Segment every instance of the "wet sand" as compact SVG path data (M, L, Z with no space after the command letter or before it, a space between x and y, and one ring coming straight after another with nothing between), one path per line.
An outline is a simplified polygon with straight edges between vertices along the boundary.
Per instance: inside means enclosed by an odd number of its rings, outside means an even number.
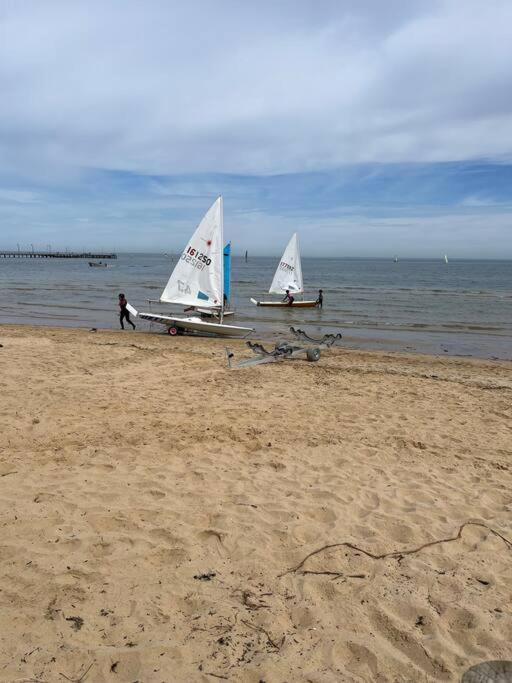
M0 422L3 430L0 445L0 681L61 680L167 682L222 680L271 683L361 681L458 681L463 670L482 660L511 658L512 512L512 363L344 350L326 352L318 363L296 361L235 371L226 370L223 341L161 336L142 333L5 326L0 328ZM238 356L247 355L242 342L228 342Z

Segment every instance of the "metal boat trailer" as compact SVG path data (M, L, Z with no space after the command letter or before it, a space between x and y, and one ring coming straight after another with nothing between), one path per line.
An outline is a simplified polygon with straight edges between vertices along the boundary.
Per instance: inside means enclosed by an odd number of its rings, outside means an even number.
M342 337L341 333L324 335L321 339L314 339L301 329L296 329L290 326L290 331L295 337L297 341L304 342L309 345L299 344L292 342L284 341L276 343L274 349L270 351L264 348L262 344L247 341L246 343L249 349L255 354L254 358L245 359L235 363L234 358L234 354L230 349L226 348L226 356L229 369L237 369L262 364L294 359L303 357L310 362L316 362L320 359L322 350L329 349Z

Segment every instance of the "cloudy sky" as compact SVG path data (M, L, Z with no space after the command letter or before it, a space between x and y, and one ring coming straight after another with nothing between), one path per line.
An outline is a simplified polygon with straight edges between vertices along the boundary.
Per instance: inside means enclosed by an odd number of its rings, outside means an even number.
M277 253L294 230L300 231L304 251L311 254L433 256L446 252L456 256L512 257L512 2L508 0L280 0L276 2L137 0L0 0L0 247L39 246L157 251L180 248L217 194L224 194L226 232L239 252Z

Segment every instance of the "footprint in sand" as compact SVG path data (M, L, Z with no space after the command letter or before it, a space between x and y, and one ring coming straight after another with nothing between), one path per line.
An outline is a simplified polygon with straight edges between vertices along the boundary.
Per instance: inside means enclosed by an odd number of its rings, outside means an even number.
M149 491L149 493L150 495L155 498L160 499L166 496L166 493L160 490L154 489L153 489Z

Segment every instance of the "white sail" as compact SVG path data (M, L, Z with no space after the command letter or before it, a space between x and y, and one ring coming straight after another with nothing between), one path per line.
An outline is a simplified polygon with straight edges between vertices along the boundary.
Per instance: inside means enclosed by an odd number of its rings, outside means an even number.
M160 302L181 304L185 306L190 306L206 308L223 308L223 214L222 197L219 197L205 215L181 255L160 298Z
M303 284L301 262L298 237L297 233L294 233L285 250L275 274L269 292L273 294L281 294L288 290L293 293L303 293Z
M448 257L446 253L444 256L444 260L446 264L447 263L450 261L448 261Z

